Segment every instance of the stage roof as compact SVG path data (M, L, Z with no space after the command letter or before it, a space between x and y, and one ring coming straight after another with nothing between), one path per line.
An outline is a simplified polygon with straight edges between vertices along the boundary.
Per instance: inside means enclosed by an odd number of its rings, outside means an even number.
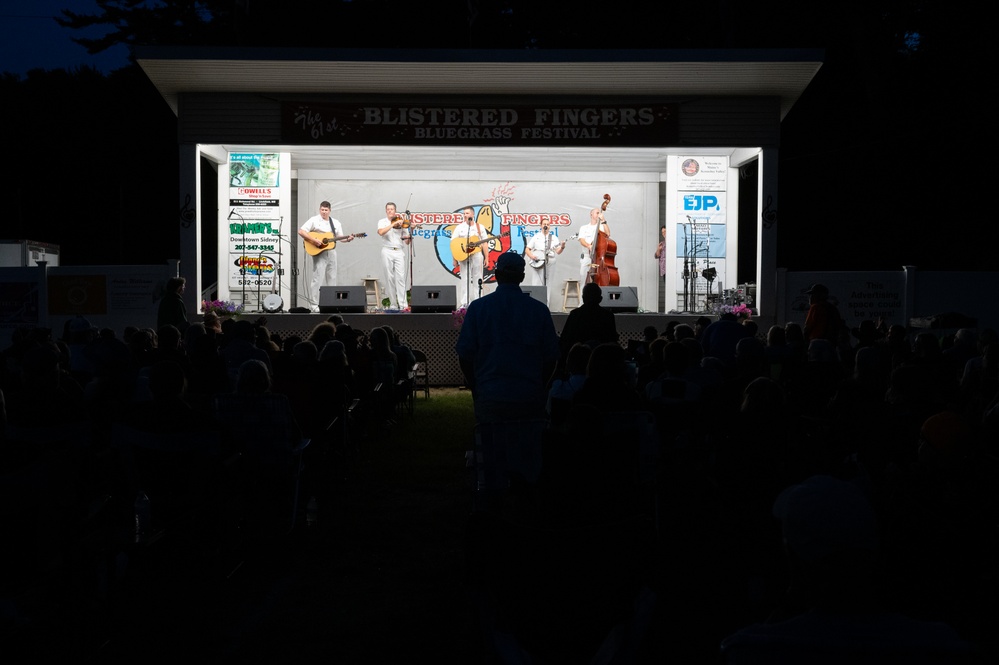
M823 53L819 50L628 50L624 51L450 50L387 49L383 50L193 48L189 47L135 47L137 62L176 114L178 95L187 92L230 92L344 94L430 94L700 96L779 96L782 120L821 67Z
M780 118L784 118L821 67L823 54L820 50L625 50L593 51L485 50L225 48L172 47L135 47L136 61L176 114L181 93L332 94L363 95L513 95L665 97L720 96L774 96L780 99ZM661 172L666 154L691 149L635 148L532 148L404 146L269 146L293 154L296 169L324 170L334 163L349 163L353 171L410 169L415 165L424 170L481 170L483 163L505 172L530 162L532 169L552 171L605 172ZM733 150L717 149L698 150L698 154L731 154ZM251 145L224 145L226 151L252 150Z

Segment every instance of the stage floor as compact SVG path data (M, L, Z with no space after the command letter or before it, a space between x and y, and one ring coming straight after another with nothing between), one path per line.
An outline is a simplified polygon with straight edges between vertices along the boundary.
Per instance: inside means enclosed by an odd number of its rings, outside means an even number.
M390 326L407 346L423 351L427 356L431 385L448 386L462 385L463 380L454 351L458 335L458 331L451 313L378 312L374 313L342 313L343 321L355 329L366 332L375 327ZM643 313L615 313L617 327L623 346L629 340L640 340L645 327L651 325L661 332L670 320L692 324L701 314L667 314ZM295 314L263 312L244 314L250 321L264 316L268 330L280 334L283 339L293 334L305 339L315 326L327 320L330 315L323 313ZM556 330L560 333L568 314L564 313L551 313Z

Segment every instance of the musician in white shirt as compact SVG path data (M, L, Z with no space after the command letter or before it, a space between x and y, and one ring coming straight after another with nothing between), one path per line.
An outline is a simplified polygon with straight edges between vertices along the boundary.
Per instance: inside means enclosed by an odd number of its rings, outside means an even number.
M395 203L390 202L385 205L386 217L378 221L378 233L383 241L381 253L382 262L386 283L386 294L390 301L390 309L403 310L408 307L408 300L406 292L406 251L411 241L408 228L408 222L405 217L398 215Z
M583 249L580 259L580 286L587 283L593 260L593 246L600 230L609 234L609 228L604 218L604 214L602 208L593 208L590 212L590 221L588 225L583 226L579 233L578 239Z
M476 247L474 252L459 262L457 258L453 258L453 267L459 270L459 297L458 307L465 307L479 296L479 283L483 278L484 256L488 249L488 242ZM469 207L463 210L465 221L455 227L452 233L452 240L459 238L483 240L489 237L489 233L482 225L477 222L473 208Z
M564 242L559 242L557 238L550 230L549 220L542 221L541 230L533 234L525 248L525 254L531 267L531 286L546 286L546 301L551 307L550 298L550 284L553 276L556 257L563 252L565 246Z
M355 237L351 235L345 237L340 221L331 217L331 202L323 200L320 205L319 214L310 218L302 225L298 231L304 242L321 249L324 245L322 237L316 238L313 234L332 234L336 239L332 248L322 250L312 256L312 274L309 297L312 303L313 311L318 311L318 303L321 286L335 286L337 282L337 262L335 244L339 242L350 242Z

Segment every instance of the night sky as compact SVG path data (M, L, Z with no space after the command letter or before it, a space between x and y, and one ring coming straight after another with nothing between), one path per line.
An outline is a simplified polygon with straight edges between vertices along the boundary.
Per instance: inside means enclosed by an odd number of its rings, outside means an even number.
M895 270L906 264L926 269L993 270L992 248L999 240L994 225L972 191L978 164L974 156L994 150L995 132L974 119L984 113L972 99L954 107L960 116L941 116L931 109L947 105L919 81L895 81L893 89L881 91L885 98L898 100L888 117L879 117L864 105L872 82L864 76L866 62L858 61L848 48L827 48L825 64L783 123L780 155L778 227L778 265L794 270ZM128 63L124 46L93 57L71 41L74 31L58 26L52 18L67 4L80 13L95 7L93 0L37 0L30 2L0 0L0 70L24 77L32 68L53 69L89 66L107 74ZM173 146L156 147L147 139L147 171L161 152L165 177L172 177ZM97 203L102 207L124 206L127 215L135 205L124 200L121 190ZM104 263L126 262L127 248L119 247L108 256L98 256ZM22 223L17 230L34 239L60 242L61 238L40 238ZM86 257L63 253L67 263L88 263ZM969 88L965 94L981 95Z

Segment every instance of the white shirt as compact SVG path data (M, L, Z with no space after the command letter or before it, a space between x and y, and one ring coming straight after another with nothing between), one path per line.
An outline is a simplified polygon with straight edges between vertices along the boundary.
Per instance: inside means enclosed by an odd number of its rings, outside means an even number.
M401 249L403 246L403 242L405 235L409 231L399 228L392 228L384 234L380 234L383 242L383 247L394 249ZM391 227L392 223L387 217L380 220L377 227L380 230L386 227Z
M579 236L579 240L588 243L589 247L583 246L582 249L587 259L592 253L592 246L600 225L599 223L597 224L587 224L580 229Z
M531 250L534 255L534 259L527 259L531 261L541 260L545 258L546 248L551 254L548 258L549 263L553 262L556 258L554 251L558 246L560 241L553 235L551 231L546 235L543 231L538 231L528 240L527 248Z
M344 235L340 221L331 217L327 220L324 220L321 215L315 215L307 220L300 229L307 232L332 233L338 237Z

